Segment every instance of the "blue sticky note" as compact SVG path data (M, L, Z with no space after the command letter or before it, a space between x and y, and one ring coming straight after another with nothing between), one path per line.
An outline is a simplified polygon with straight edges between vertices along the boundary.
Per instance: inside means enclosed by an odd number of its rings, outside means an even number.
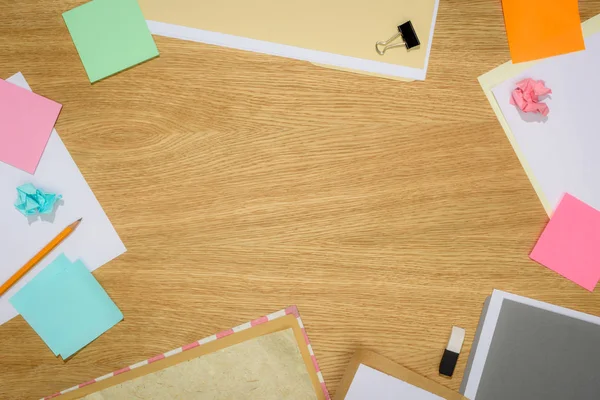
M10 299L11 303L49 347L55 355L61 355L63 359L68 358L94 340L123 319L123 315L98 282L81 261L71 262L63 254L50 264Z
M56 357L60 354L58 343L51 340L60 336L52 331L53 328L59 328L55 317L53 313L39 312L39 308L46 304L48 293L51 289L46 288L49 282L53 281L54 277L73 264L63 253L54 260L54 261L41 271L16 294L9 301L20 313L50 348Z

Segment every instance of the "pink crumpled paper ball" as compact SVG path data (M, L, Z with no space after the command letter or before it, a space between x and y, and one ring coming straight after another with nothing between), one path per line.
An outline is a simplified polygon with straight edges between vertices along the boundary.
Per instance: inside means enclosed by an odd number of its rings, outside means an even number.
M537 81L531 78L527 78L517 83L517 87L513 91L511 95L510 104L515 105L524 112L529 113L539 113L546 117L549 112L548 106L544 103L539 101L539 97L547 95L552 93L551 89L547 88L542 80Z

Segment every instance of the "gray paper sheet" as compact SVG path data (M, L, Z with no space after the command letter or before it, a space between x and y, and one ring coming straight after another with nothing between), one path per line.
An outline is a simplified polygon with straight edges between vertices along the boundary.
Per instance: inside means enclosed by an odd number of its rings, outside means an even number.
M476 396L474 400L565 400L569 399L586 400L600 400L600 326L567 316L505 299L502 304L499 317ZM464 393L472 359L477 349L478 334L461 389ZM487 310L487 302L484 314Z

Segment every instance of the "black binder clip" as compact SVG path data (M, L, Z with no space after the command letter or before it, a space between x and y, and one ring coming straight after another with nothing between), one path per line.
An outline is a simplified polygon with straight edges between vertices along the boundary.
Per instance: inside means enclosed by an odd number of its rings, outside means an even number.
M384 55L387 50L398 47L406 47L407 50L410 50L419 46L420 46L420 42L416 33L410 20L398 26L398 33L397 33L386 41L380 41L376 43L376 50L379 55ZM394 43L393 42L400 37L402 38L402 42Z

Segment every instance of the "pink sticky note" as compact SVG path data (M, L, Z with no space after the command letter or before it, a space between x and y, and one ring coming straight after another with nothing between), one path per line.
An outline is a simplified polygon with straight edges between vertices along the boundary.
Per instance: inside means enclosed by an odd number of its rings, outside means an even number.
M17 86L0 79L0 161L4 162L32 174L34 173L49 139L61 109L62 105Z
M565 194L554 213L530 255L531 259L551 269L588 290L592 292L600 279L600 212L569 194Z

